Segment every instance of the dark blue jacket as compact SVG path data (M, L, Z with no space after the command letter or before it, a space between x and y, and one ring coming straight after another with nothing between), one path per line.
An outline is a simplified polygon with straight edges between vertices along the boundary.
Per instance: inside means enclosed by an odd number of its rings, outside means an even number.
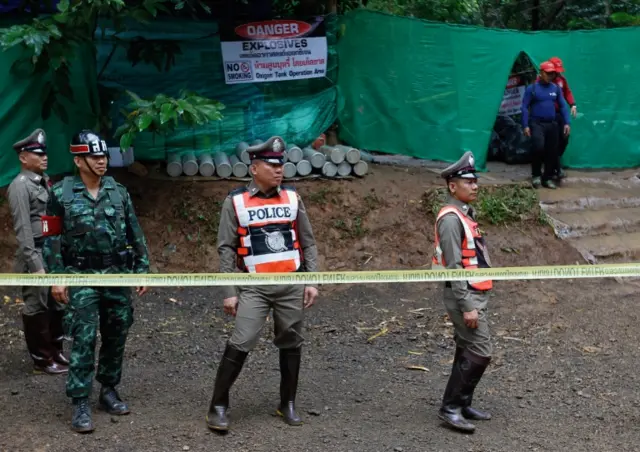
M569 109L560 87L553 83L536 82L526 87L522 104L522 122L523 128L530 127L530 120L540 119L546 121L555 119L556 115L555 105L558 103L564 120L564 124L570 124L570 120Z

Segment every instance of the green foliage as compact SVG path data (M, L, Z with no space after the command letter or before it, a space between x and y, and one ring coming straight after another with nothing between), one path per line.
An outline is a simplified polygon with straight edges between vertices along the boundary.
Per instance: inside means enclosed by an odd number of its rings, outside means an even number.
M544 222L544 214L540 208L537 193L533 188L518 185L510 185L497 187L485 187L480 189L478 198L474 204L476 210L478 222L496 225L506 225L530 221ZM447 199L447 188L437 188L426 193L423 201L427 210L435 218Z
M220 102L199 96L195 93L183 90L178 98L169 97L163 94L159 94L152 99L142 99L134 93L127 91L132 100L128 107L132 112L123 111L122 114L126 117L125 123L116 130L115 137L119 138L121 151L126 151L134 141L136 135L141 132L148 131L153 133L164 134L175 129L179 122L191 127L201 126L212 121L218 121L222 119L221 111L225 108Z
M4 50L17 46L27 48L29 56L15 63L12 70L22 76L44 76L51 73L51 82L46 83L42 93L42 117L46 120L53 112L65 123L69 119L63 103L65 99L71 102L75 101L70 84L70 72L69 63L74 57L78 44L93 43L99 18L113 22L116 34L125 30L128 22L148 23L162 13L167 14L185 10L193 14L200 12L211 13L210 8L199 0L136 0L132 1L116 0L61 0L57 6L57 13L44 18L34 18L29 25L16 25L0 30L0 44ZM100 76L119 45L127 46L127 57L134 66L140 63L152 64L160 71L169 71L176 63L176 55L182 54L177 42L166 40L147 40L139 36L129 42L117 41L105 65L100 72ZM186 113L179 112L178 117L187 123L200 124L203 114L213 116L211 109L219 112L218 102L201 98L195 95L186 96L177 100L187 106ZM98 108L104 112L108 112L108 106L118 94L99 85L100 102ZM111 128L111 119L102 115L99 126L103 134ZM190 115L199 119L192 121ZM95 111L97 117L101 111Z

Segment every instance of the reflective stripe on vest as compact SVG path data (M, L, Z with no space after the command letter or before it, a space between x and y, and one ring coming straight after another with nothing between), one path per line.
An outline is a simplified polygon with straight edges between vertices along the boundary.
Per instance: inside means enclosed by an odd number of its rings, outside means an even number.
M477 227L477 223L469 218L459 209L453 206L445 206L440 211L437 217L435 228L435 252L432 263L432 269L442 269L446 268L446 264L444 260L437 229L437 222L445 215L452 213L456 214L461 221L464 231L464 237L461 249L462 259L462 265L464 269L474 269L478 268L478 257L475 239L481 237ZM479 278L469 278L468 283L473 289L481 291L492 290L492 281Z
M252 273L292 272L299 270L301 263L300 247L295 227L298 211L298 198L295 191L287 189L281 189L278 195L271 198L250 197L248 190L234 195L232 199L238 223L239 247L237 251L239 268Z

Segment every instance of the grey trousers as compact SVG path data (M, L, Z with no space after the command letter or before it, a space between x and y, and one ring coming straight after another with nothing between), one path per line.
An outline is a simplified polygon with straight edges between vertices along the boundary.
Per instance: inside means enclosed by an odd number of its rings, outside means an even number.
M274 331L274 344L281 349L297 348L305 341L301 334L303 329L304 311L303 301L304 285L275 285L273 286L252 286L240 287L238 304L234 331L229 341L230 345L240 351L249 352L255 347L270 310L273 309Z
M463 313L459 306L457 298L453 295L453 291L449 288L444 288L444 302L447 313L454 326L454 337L457 346L466 349L479 356L484 357L491 357L493 349L488 319L488 314L487 303L488 295L485 295L473 297L474 301L474 308L478 310L478 325L475 329L467 327L464 322Z

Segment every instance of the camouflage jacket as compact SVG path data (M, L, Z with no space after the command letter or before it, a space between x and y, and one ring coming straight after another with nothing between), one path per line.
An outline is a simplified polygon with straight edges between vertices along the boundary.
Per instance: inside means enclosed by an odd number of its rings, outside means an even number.
M62 228L61 234L47 237L43 251L45 264L49 273L78 272L73 266L73 259L77 256L103 255L117 253L129 248L133 256L133 273L147 273L149 269L148 249L144 235L135 213L130 196L125 187L119 184L111 177L102 177L97 199L90 195L80 177L76 175L68 187L72 190L65 198L64 179L53 186L47 207L47 216L60 217ZM127 270L122 266L115 266L102 270L87 270L93 273L123 272Z

